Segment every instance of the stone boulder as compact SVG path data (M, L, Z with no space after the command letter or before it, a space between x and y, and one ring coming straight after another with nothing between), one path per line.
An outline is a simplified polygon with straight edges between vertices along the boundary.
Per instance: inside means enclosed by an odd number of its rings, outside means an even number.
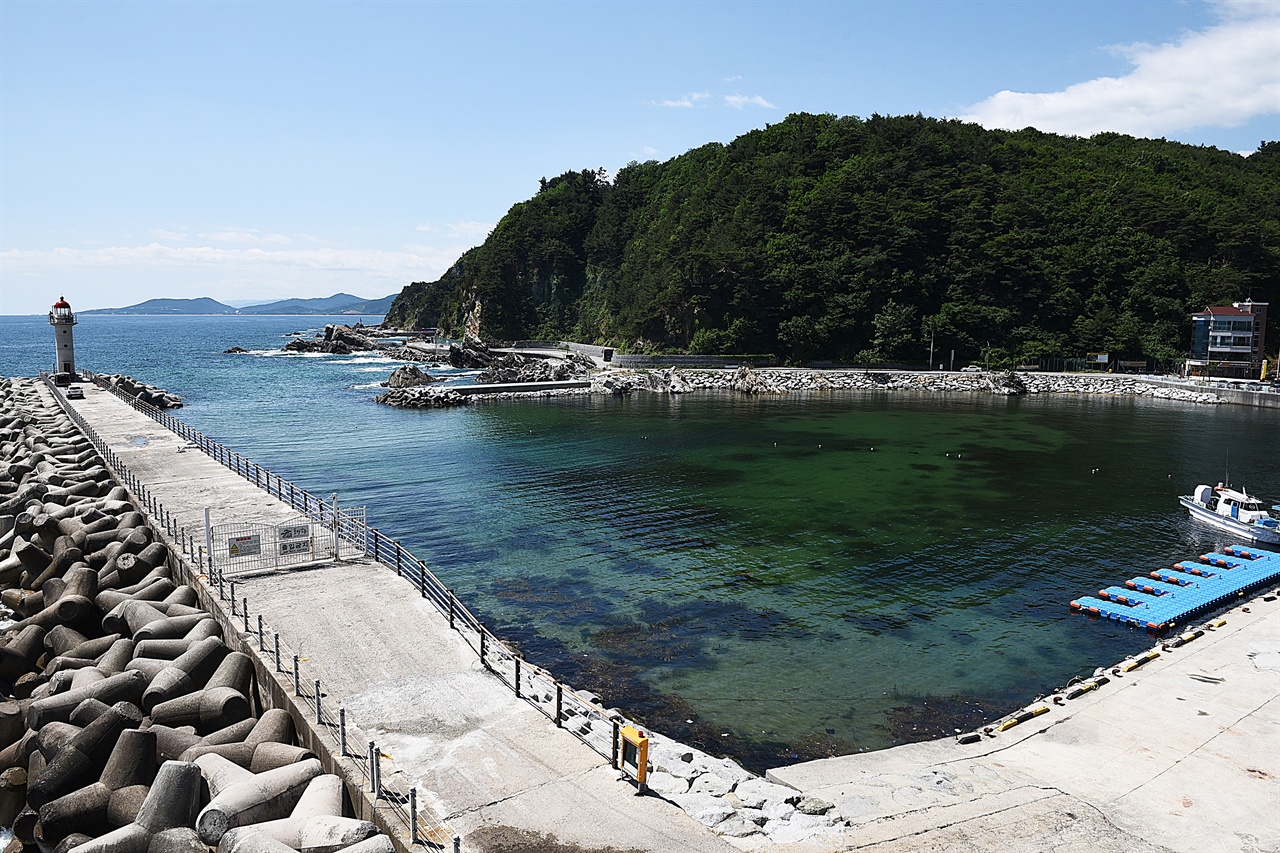
M432 376L413 365L404 365L394 370L387 381L382 383L384 387L395 388L406 388L426 385L444 380Z
M734 375L732 385L733 389L742 393L751 394L769 394L784 393L758 372L745 365L738 368Z
M467 405L471 404L471 397L444 388L425 386L393 389L374 398L376 402L396 407L407 408L447 408Z
M1014 371L1010 370L1002 374L990 374L988 378L992 394L1011 396L1016 395L1023 395L1028 393L1027 386L1021 377Z
M321 342L314 340L302 338L296 338L286 343L281 349L292 352L317 352L321 351Z
M241 347L237 346L233 346L223 351L224 354L243 354L248 352L247 350Z
M113 374L102 378L108 386L121 393L161 409L181 408L183 404L181 399L177 396L157 387L143 383L129 376L120 374Z
M481 373L476 379L483 384L494 384L566 381L589 378L590 368L584 364L583 358L550 359L527 358L514 354L509 354L495 360L489 369Z
M450 344L448 358L449 364L455 368L464 369L486 369L495 361L495 356L483 342L474 338L466 338L462 345Z
M322 351L329 352L339 352L338 346L345 347L347 353L357 351L366 351L378 348L377 344L367 336L349 326L329 324L325 326L323 334Z

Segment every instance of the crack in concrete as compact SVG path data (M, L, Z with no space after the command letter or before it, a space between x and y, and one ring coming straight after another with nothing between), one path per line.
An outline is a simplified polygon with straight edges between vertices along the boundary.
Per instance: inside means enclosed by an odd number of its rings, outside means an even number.
M485 809L501 804L520 797L529 792L546 786L545 784L527 787L513 792L503 797L461 810L453 812L445 817L446 822L451 822L458 817L480 813ZM557 784L575 782L598 769L597 767L592 767L571 775L561 777L548 784Z
M1001 814L1024 806L1029 803L1020 801L1003 807L950 821L938 823L918 830L887 838L882 838L867 844L855 844L842 848L846 850L856 850L921 836L934 831L947 829L977 820ZM1064 791L1052 786L1023 785L993 794L984 794L972 799L963 801L954 805L979 802L985 798L1015 792L1021 790L1032 790L1045 792L1045 796L1029 802L1034 802L1058 795L1071 796ZM879 823L916 815L921 815L936 811L937 806L928 806L878 818L871 823ZM847 827L851 830L868 824L858 824Z

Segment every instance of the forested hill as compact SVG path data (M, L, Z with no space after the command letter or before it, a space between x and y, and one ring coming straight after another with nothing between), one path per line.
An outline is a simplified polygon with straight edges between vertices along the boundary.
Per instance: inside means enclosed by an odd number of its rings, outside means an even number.
M432 326L460 335L470 322L486 339L570 339L615 345L626 351L772 353L794 363L818 359L924 361L932 335L939 353L955 348L958 358L1069 356L1100 350L1127 357L1178 358L1189 348L1189 312L1248 298L1272 303L1268 350L1280 341L1280 142L1265 143L1250 157L1210 148L1109 134L1083 139L1028 130L1005 132L919 116L858 118L800 114L725 144L708 144L666 162L631 163L610 182L603 171L572 172L545 181L535 196L512 207L483 244L467 252L436 282L412 283L394 300L388 324Z

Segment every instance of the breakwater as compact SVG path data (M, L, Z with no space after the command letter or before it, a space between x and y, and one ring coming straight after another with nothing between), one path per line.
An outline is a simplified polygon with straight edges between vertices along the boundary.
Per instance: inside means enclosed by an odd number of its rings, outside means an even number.
M0 380L0 583L10 616L0 650L0 678L8 698L0 704L0 770L4 820L17 844L58 851L204 850L207 845L237 851L344 849L359 853L390 853L395 845L374 822L343 810L346 798L359 810L365 799L340 776L333 756L324 749L239 631L182 554L199 550L136 481L126 486L114 474L126 470L121 460L76 424L38 380Z
M490 400L508 397L539 397L584 394L623 394L646 392L677 394L703 390L764 394L849 391L936 394L968 394L1027 395L1048 394L1122 396L1214 405L1230 402L1216 392L1176 385L1157 384L1132 376L1078 374L925 372L767 368L755 369L746 366L722 370L667 368L652 370L605 369L592 373L590 381L564 387L531 388L517 384L507 388L499 385L467 386L463 395L453 386L426 386L395 389L377 397L377 401L402 408L445 408L479 400Z
M678 389L744 390L753 393L824 391L881 391L935 393L1069 394L1131 396L1209 404L1226 402L1214 393L1183 388L1154 385L1135 377L1110 375L1018 373L908 372L901 371L770 369L713 371L697 370L664 371L638 375L655 378L645 383L651 390Z
M551 720L555 727L588 747L615 769L622 768L620 733L629 724L645 731L651 743L650 766L656 778L684 779L688 784L678 793L681 782L668 782L653 790L687 811L689 817L723 835L801 838L842 824L829 803L779 786L770 785L729 758L718 757L640 727L617 708L606 708L601 696L567 687L488 631L423 565L397 543L368 528L347 528L340 532L371 558L376 575L365 575L360 588L373 590L379 612L418 599L435 607L448 636L464 641L478 656L483 667L518 703ZM130 396L117 392L131 407L171 429L193 449L201 450L256 488L287 502L292 508L327 513L322 502L195 431L173 417ZM254 591L256 607L273 621L298 610L300 591L272 594L265 582L242 579L240 589ZM401 620L389 641L415 648L425 643L415 637L420 630L430 634L433 626ZM540 750L535 743L530 747L540 763L573 765L563 754L563 744ZM346 656L321 656L329 664L324 683L342 685ZM167 522L190 551L200 563L200 546L174 521ZM248 597L239 600L245 638L253 645ZM323 691L317 678L313 692L317 724L329 716L322 707ZM224 514L244 503L220 489L219 511ZM215 559L209 567L221 599L226 571ZM294 656L294 695L307 696L298 675L299 655ZM452 713L467 713L477 698L466 694ZM370 768L378 766L380 749L370 740ZM362 608L344 593L343 608L359 612ZM231 583L231 622L235 623L236 583ZM496 759L488 750L474 762L488 766ZM260 615L256 637L259 648L266 648ZM279 634L275 640L277 670L280 662ZM706 796L718 803L712 811L706 810ZM503 799L498 790L485 790L486 796ZM308 725L309 745L319 740ZM188 473L192 481L205 478L194 470ZM423 662L413 661L414 672L422 671ZM320 616L315 611L306 616L308 623ZM343 578L351 578L351 568L343 568ZM102 381L102 388L114 391L114 386ZM376 642L366 634L364 645ZM380 770L374 772L380 790ZM527 721L518 730L529 730ZM680 796L692 793L693 801Z

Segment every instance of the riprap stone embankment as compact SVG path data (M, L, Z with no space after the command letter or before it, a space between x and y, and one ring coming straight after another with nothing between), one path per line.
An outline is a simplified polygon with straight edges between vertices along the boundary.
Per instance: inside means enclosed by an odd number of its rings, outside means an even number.
M213 848L240 853L349 850L353 853L392 853L392 842L373 823L344 815L344 784L338 776L324 773L318 757L295 741L294 719L283 708L262 709L253 659L228 645L220 622L171 568L176 559L162 536L111 473L97 449L37 380L0 379L0 598L5 606L0 655L0 823L13 834L8 850L39 849L53 853L199 853Z

